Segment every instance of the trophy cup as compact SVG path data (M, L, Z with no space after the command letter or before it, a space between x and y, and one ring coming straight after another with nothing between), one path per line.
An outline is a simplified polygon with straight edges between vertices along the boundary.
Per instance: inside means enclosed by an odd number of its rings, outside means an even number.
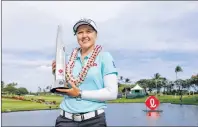
M65 83L66 83L65 80L65 68L66 64L65 57L66 53L65 55L65 48L64 44L62 40L62 30L60 25L59 24L57 32L56 45L56 69L54 74L53 72L54 76L54 84L51 90L50 91L50 92L55 93L62 93L56 90L56 89L69 89L67 88L66 88Z

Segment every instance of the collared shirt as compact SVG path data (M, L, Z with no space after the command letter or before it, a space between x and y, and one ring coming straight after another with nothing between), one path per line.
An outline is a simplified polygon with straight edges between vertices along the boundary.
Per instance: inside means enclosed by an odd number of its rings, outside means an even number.
M105 52L101 51L96 58L95 63L92 67L91 66L84 81L79 85L79 89L84 90L98 90L104 88L104 84L103 77L108 74L114 73L117 75L118 75L116 67L114 63L114 60L112 56L109 52ZM106 108L106 103L104 102L99 101L95 100L91 100L79 99L81 100L65 95L64 94L64 98L60 105L60 108L67 112L74 113L80 113L92 111L103 108ZM74 67L72 72L75 78L77 77L81 70L84 64L85 65L88 61L88 60L90 57L92 52L88 54L88 55L84 57L84 60L81 60L81 55L80 50L77 55Z

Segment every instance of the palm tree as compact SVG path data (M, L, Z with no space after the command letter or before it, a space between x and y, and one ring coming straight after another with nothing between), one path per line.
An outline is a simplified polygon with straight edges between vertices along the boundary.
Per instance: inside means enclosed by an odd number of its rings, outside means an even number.
M156 88L156 93L158 93L157 84L158 80L162 77L161 76L159 73L155 73L157 74L154 74L154 78L153 79L155 80Z
M41 89L41 87L38 87L38 93L42 92Z
M126 83L129 83L130 81L129 77L128 79L127 77L125 80Z
M177 65L175 69L176 77L176 81L178 77L177 76L178 71L179 72L183 72L183 70L178 64L178 67Z
M123 80L123 76L120 76L120 80L122 81Z
M187 88L189 92L189 96L190 95L190 91L191 83L191 79L186 79L185 82L184 86L185 84L184 88Z
M162 83L161 81L162 84L161 85L163 86L164 90L163 92L164 94L167 93L168 80L166 78L162 78ZM166 92L165 90L166 88Z
M155 75L154 73L154 78L157 79L158 79L162 76L158 73L156 73Z
M174 85L174 82L172 81L168 81L168 86L166 86L170 89L166 92L171 93Z
M176 85L179 85L177 83L178 77L177 73L178 75L178 72L182 72L184 70L179 66L180 65L176 66L175 70L176 76ZM180 91L180 86L179 89Z
M118 87L120 87L123 82L123 76L120 76L119 80L118 78Z
M179 72L183 72L183 70L178 64L175 69L176 77L176 85L178 85L177 82L178 79L177 74ZM182 103L182 91L180 89L181 89L179 84L179 88L180 94L181 95L180 100Z

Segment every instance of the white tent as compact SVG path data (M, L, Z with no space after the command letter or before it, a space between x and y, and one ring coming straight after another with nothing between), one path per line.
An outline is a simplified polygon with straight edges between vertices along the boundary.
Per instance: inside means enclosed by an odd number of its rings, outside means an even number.
M131 92L130 93L134 95L145 95L145 93L144 89L137 84L135 87L131 88Z
M131 88L131 90L142 90L144 89L137 84L135 87Z

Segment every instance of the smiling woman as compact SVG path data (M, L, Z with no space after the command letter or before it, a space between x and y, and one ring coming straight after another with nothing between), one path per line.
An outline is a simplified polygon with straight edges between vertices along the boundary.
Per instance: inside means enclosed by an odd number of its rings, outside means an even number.
M113 100L117 98L118 86L117 75L118 75L114 61L112 55L108 52L103 52L101 45L96 45L97 35L97 27L94 21L90 19L82 19L75 24L73 28L74 34L77 38L78 43L80 47L75 49L74 50L71 55L69 61L66 66L66 77L67 85L70 89L57 89L57 91L61 92L66 94L63 101L61 102L60 107L61 111L59 116L56 121L56 127L65 126L86 126L84 127L93 126L106 126L106 122L104 108L106 108L106 104L105 102L109 100ZM56 63L54 61L52 64L52 72L55 72Z

